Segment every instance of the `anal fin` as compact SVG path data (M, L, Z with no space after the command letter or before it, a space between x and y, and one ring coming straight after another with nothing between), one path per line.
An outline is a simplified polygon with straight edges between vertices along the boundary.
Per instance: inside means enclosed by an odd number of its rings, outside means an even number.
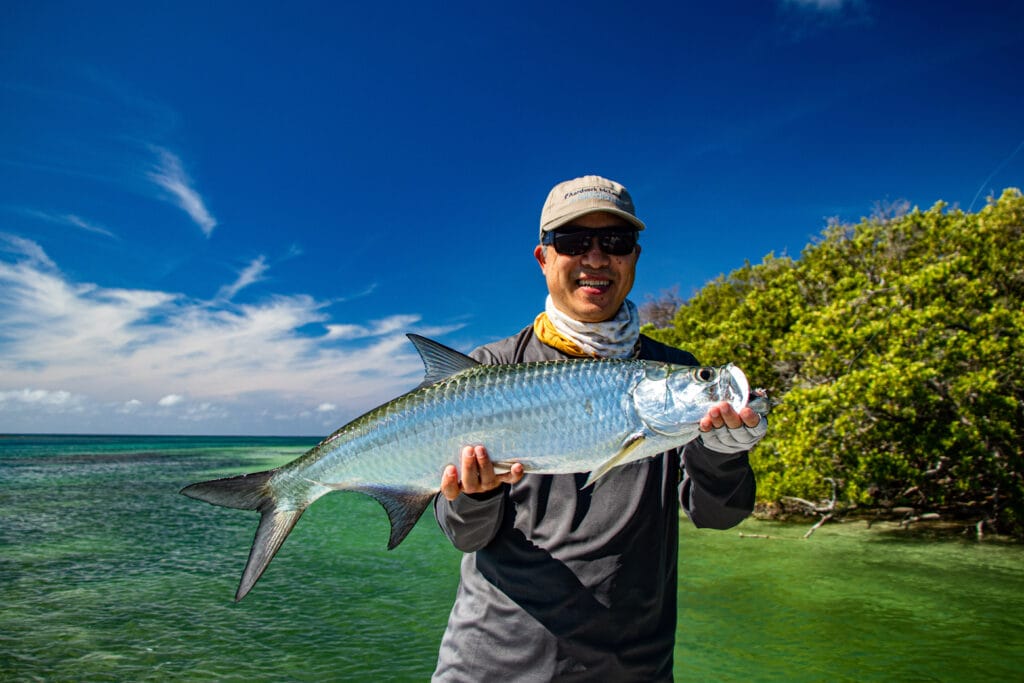
M593 484L615 467L630 460L630 454L637 448L644 443L646 437L643 432L637 432L628 436L623 442L619 451L592 471L582 488L585 489Z
M435 497L438 491L427 491L389 488L378 486L358 486L350 489L369 495L379 502L387 513L390 523L391 530L388 545L388 550L392 550L403 541Z

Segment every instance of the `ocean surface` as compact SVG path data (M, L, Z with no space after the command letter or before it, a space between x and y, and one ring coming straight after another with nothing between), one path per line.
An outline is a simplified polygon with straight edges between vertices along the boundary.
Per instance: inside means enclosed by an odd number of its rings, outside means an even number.
M385 551L388 529L385 513L371 499L352 493L330 494L309 509L254 591L238 605L232 599L256 527L256 513L217 508L177 494L184 485L204 479L269 468L292 459L314 444L316 439L210 437L0 436L0 681L421 681L429 678L457 584L458 553L447 544L429 513L396 551ZM685 681L1024 681L1024 549L1018 545L953 537L931 539L895 528L867 531L864 524L829 524L804 541L806 527L749 521L727 532L700 530L682 524L676 678Z

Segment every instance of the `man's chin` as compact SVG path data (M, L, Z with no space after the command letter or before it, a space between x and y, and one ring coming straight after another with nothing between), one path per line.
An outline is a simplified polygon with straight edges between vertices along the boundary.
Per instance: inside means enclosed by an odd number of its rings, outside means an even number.
M579 301L574 302L573 310L570 314L579 321L591 323L602 322L613 318L617 313L619 307L606 302L597 302L589 300L581 302Z

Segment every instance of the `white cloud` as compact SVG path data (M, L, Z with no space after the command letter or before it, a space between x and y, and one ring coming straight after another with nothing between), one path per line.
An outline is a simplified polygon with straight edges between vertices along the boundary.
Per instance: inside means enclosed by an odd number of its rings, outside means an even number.
M235 282L221 288L217 295L218 299L229 301L242 289L262 279L262 275L268 270L265 257L261 255L247 266L239 275Z
M187 421L204 433L288 433L319 434L415 386L422 377L422 363L403 334L407 331L437 336L460 327L423 327L419 314L392 315L365 324L332 322L326 311L329 304L306 295L278 296L243 305L224 300L198 301L175 293L152 290L108 288L96 283L77 282L65 275L36 243L7 234L0 242L0 274L0 390L5 410L0 415L0 431L62 431L181 432ZM49 410L80 414L79 422L44 420L34 424L12 418L15 405L21 414L46 404ZM256 277L258 258L236 283Z
M114 233L102 226L87 220L83 219L76 215L72 214L66 214L58 217L68 224L82 229L91 232L110 237L115 237Z
M105 227L95 222L80 217L74 214L69 214L53 213L26 208L24 209L12 209L18 213L51 223L73 227L112 238L116 238L115 234Z
M22 390L0 391L0 404L7 403L15 403L50 406L62 406L74 403L77 399L68 391L54 391L34 389L20 389Z
M185 410L182 419L189 422L203 422L220 421L227 417L230 413L224 407L214 403L208 402L204 402L188 406Z
M57 267L41 247L37 243L12 234L0 233L0 250L18 255L27 257L29 264L40 266L50 269L54 269Z
M157 156L157 162L153 170L147 173L147 177L172 195L178 206L186 212L208 238L218 223L208 210L201 196L192 186L192 181L185 172L179 157L165 148L159 147L152 147Z
M63 390L29 388L19 389L0 390L0 432L75 431L79 430L54 429L53 425L60 426L66 424L67 418L80 419L88 412L91 406L87 397ZM34 421L49 425L44 429L37 429L30 426Z
M328 339L353 340L387 335L407 329L421 320L420 316L414 315L397 315L384 319L371 321L369 326L353 324L334 324L326 326Z
M114 409L119 413L129 415L137 412L145 405L140 401L136 399L130 399Z

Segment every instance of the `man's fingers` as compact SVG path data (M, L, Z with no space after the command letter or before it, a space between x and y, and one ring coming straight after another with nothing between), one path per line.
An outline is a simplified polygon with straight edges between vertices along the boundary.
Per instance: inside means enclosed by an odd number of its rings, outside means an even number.
M511 484L517 483L524 475L524 467L519 463L513 463L508 472L500 474L495 473L493 464L485 446L464 446L460 453L459 466L449 465L444 470L442 476L441 492L449 500L454 500L461 493L484 493L494 489L504 483Z
M715 428L721 427L724 423L721 413L721 404L717 404L708 409L710 410L699 421L699 430L705 432L710 431Z
M473 447L467 446L462 449L460 458L461 482L463 489L472 489L478 485L480 478L479 467Z
M496 477L493 465L486 450L483 446L475 446L472 450L476 463L478 472L480 492L488 491L496 486L500 482L496 482Z
M746 427L751 428L755 427L761 422L761 415L746 405L740 412L739 415L742 422Z
M744 424L739 415L732 407L732 406L726 403L720 410L723 424L727 427L733 429L738 428Z
M457 468L453 465L447 465L443 472L441 482L441 493L450 501L456 500L460 492L460 488Z
M521 463L516 462L511 465L508 472L497 476L496 478L500 483L513 484L517 483L522 477L524 473L524 469Z
M466 493L484 493L498 486L501 482L495 474L493 465L485 447L479 445L463 447L461 454L461 490Z
M721 402L711 407L706 414L699 422L699 429L705 432L725 426L732 429L736 429L742 426L753 428L760 422L760 415L746 406L738 413L726 402Z

